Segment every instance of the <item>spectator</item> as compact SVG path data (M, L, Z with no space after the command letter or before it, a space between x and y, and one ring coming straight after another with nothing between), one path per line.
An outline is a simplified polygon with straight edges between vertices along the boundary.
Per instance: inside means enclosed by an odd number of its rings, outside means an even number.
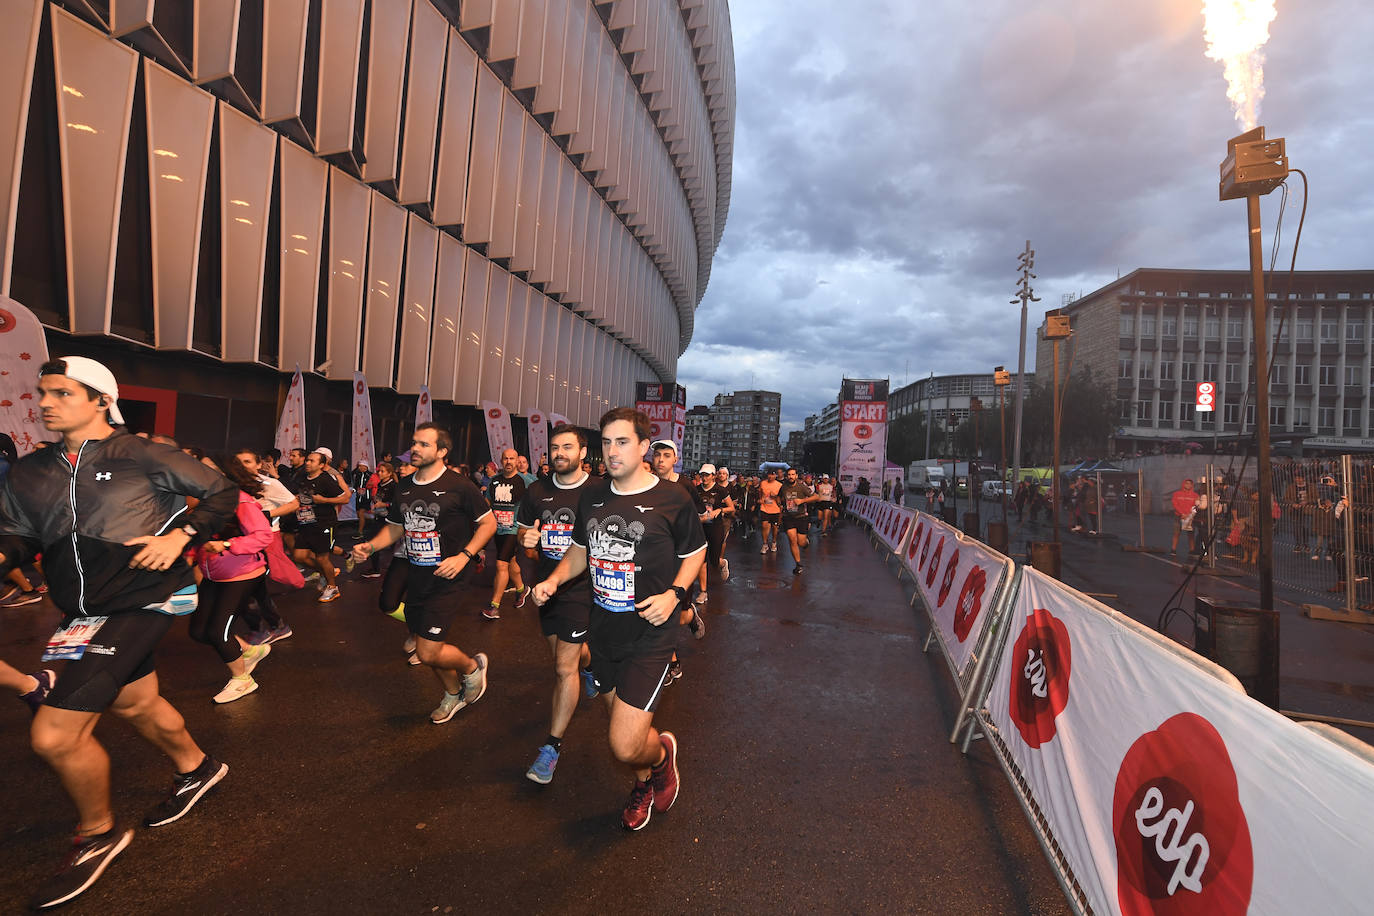
M1189 478L1184 480L1180 489L1175 491L1170 498L1173 512L1173 526L1170 553L1175 556L1180 533L1184 531L1189 533L1190 552L1197 548L1193 530L1193 521L1197 505L1198 495L1193 486L1193 480Z

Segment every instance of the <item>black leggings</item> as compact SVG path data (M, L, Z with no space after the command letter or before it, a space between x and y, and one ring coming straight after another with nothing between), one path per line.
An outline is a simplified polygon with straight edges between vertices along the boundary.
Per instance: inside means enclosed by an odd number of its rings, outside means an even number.
M707 552L708 566L718 566L722 556L727 533L725 521L716 521L704 526L707 545Z
M245 593L238 607L238 611L248 629L255 632L268 628L277 629L284 625L283 619L276 610L274 602L268 591L269 576L263 575L252 581L254 587Z
M198 605L189 622L189 633L193 640L211 646L226 664L236 661L242 654L242 650L232 632L233 622L240 602L266 574L250 579L226 582L215 582L207 577L203 578L198 588Z
M378 604L383 613L389 614L395 611L404 600L410 567L407 559L393 556L384 576L378 600Z

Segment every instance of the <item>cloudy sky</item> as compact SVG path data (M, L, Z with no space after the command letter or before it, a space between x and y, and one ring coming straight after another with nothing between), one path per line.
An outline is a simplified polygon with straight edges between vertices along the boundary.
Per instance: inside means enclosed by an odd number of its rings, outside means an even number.
M1138 267L1245 268L1247 263L1244 204L1217 201L1218 168L1228 138L1240 132L1226 97L1222 66L1205 58L1201 0L1044 0L1031 4L992 0L871 0L849 5L823 0L733 0L738 100L733 190L729 220L678 376L691 404L708 402L718 392L755 387L782 391L785 433L836 396L841 376L890 377L894 386L929 373L981 371L1016 362L1019 309L1012 305L1018 253L1032 239L1041 313L1069 293L1086 293ZM1299 269L1374 268L1374 59L1368 52L1370 13L1364 0L1281 0L1270 32L1260 124L1287 140L1290 163L1305 170L1313 184L1298 262ZM1283 263L1296 225L1300 194L1295 192L1285 223ZM1264 204L1266 243L1272 242L1279 193Z

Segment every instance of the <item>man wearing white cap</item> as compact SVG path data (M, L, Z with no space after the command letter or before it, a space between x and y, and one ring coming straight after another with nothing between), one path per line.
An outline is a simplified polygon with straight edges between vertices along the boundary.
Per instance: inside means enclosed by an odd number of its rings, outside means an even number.
M660 479L679 485L686 491L692 500L699 517L705 508L699 490L687 479L674 470L677 460L677 446L672 439L659 439L651 443L651 469ZM695 611L695 582L689 590L688 597L682 604L679 622L686 625L697 639L704 638L706 630L704 619ZM669 674L675 679L680 676L680 668L675 658Z
M192 613L196 605L193 572L181 559L188 546L214 536L235 512L238 489L222 475L173 447L144 440L123 430L116 381L106 366L81 356L47 362L39 370L39 409L46 429L62 434L62 442L26 456L15 465L0 488L0 576L42 552L52 600L64 614L63 624L50 640L44 660L67 659L66 667L34 718L31 733L32 748L57 772L80 814L74 846L58 872L47 881L31 903L38 908L60 905L87 890L131 840L133 831L116 827L109 799L109 758L92 732L107 709L126 721L170 758L177 771L173 794L146 817L145 826L160 827L182 818L229 770L201 750L187 731L182 716L160 694L153 653L177 616ZM194 510L187 507L187 496L198 500Z
M717 467L707 462L700 470L702 482L698 492L702 506L699 515L708 545L706 562L702 565L698 582L700 593L698 601L704 603L707 599L707 569L714 565L718 570L722 581L729 579L729 566L723 555L723 551L730 518L734 515L734 505L727 486L719 484L717 477Z

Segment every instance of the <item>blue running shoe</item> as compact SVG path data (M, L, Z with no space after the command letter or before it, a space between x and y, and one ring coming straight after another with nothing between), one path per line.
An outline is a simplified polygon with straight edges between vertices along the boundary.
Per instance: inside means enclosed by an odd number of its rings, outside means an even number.
M526 777L537 784L546 785L552 781L559 757L559 752L550 745L546 744L539 749L537 758L527 771Z
M594 675L590 669L583 668L579 668L579 673L581 677L585 696L590 699L595 698L599 692L596 684Z

